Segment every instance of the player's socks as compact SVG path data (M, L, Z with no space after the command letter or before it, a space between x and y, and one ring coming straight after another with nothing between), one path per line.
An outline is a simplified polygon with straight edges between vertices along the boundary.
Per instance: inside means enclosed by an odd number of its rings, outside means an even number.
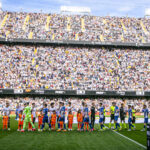
M33 129L35 129L35 127L32 121L30 122L31 124Z
M51 124L49 124L49 128L51 129Z
M84 123L84 132L86 129L86 123Z
M66 124L64 122L64 130L66 130Z
M126 123L123 123L125 130L127 128L126 125Z
M131 129L131 127L135 127L130 123L129 124L129 129Z
M41 127L42 131L44 127L44 122L42 125L42 129Z
M132 124L131 123L131 127L135 128L136 127Z
M87 122L87 130L89 130L89 124Z
M144 130L146 128L145 124L144 126Z
M114 122L114 130L116 128L116 124Z
M129 129L131 129L131 124L129 122Z
M60 123L58 123L58 129L60 129Z
M122 129L123 126L121 122L120 121L120 126Z
M25 130L26 126L26 121L24 121L23 126L23 130Z
M79 128L79 122L78 124L78 130Z
M51 124L49 124L49 132L51 129Z
M84 125L84 123L82 123L81 127L81 131L83 129Z
M93 129L91 122L90 124L89 122L90 129L94 130Z
M111 123L109 123L109 128L111 128Z
M118 127L118 125L117 122L114 129L117 129Z
M116 123L116 130L119 126L120 129L120 124L118 123Z

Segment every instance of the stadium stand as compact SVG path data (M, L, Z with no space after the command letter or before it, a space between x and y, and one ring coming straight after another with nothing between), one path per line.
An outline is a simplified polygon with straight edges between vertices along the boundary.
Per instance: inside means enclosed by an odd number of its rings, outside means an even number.
M142 50L140 49L133 49L125 48L127 49L115 48L90 48L82 47L60 46L32 46L16 45L12 46L0 44L0 68L1 66L0 75L0 88L9 89L15 89L19 88L24 89L37 89L70 90L100 90L133 91L141 90L142 91L146 91L150 90L150 63L149 65L150 57L150 53L149 49Z
M1 17L0 28L0 38L8 38L13 39L11 38L24 39L43 39L59 41L65 40L82 41L98 41L105 42L103 41L118 42L128 42L145 43L150 42L150 18L140 18L120 17L122 18L116 17L112 17L108 16L104 17L100 17L87 15L82 15L52 14L36 13L14 12L2 12L0 16Z

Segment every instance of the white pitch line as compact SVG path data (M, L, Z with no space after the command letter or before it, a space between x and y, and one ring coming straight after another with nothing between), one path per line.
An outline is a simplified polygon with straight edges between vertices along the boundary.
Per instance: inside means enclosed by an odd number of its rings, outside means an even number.
M116 131L112 130L112 131L121 136L127 139L140 146L144 148L145 149L147 149L147 147L131 139L121 134Z

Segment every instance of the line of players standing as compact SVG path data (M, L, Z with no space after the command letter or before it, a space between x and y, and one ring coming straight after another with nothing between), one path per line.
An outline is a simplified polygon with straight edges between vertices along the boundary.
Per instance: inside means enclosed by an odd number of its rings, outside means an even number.
M73 110L77 112L78 130L82 131L83 130L89 130L89 126L91 131L95 130L94 129L95 119L96 110L97 112L98 110L99 114L100 131L106 130L106 126L104 125L105 121L105 115L107 111L106 111L104 106L103 103L99 103L99 106L95 106L93 102L91 108L89 109L86 103L82 101L82 105L78 111L74 108L71 106L71 102L67 103L70 105L66 108L64 105L64 102L60 102L58 108L55 108L55 103L52 102L50 107L48 110L48 105L44 102L40 109L40 113L38 115L38 130L43 132L46 122L49 126L49 130L54 130L57 121L58 125L58 130L56 131L62 131L60 130L66 131L66 125L65 121L66 111L67 109L68 129L68 130L72 130L73 118L74 117L72 113ZM111 112L110 119L109 128L111 128L111 124L113 120L114 122L114 129L118 129L120 130L123 128L127 128L126 125L125 120L127 112L128 112L128 121L129 127L128 131L131 131L131 129L135 130L135 115L136 111L133 106L128 105L128 110L125 110L124 106L122 103L120 108L117 106L115 102L113 102L111 107L110 108L110 114ZM3 116L3 129L7 129L10 130L10 112L12 111L9 105L9 103L6 103L6 107L4 107L2 112ZM23 128L23 124L24 116L23 108L19 108L19 104L16 109L16 120L19 116L18 131ZM145 131L146 125L148 122L149 109L148 111L146 104L145 106L144 104L142 112L144 113L144 128L140 131ZM32 103L31 115L33 124L35 124L36 117L37 111L35 104L36 103ZM29 131L32 130L32 126L29 122L28 129ZM120 117L120 123L118 123L119 115Z

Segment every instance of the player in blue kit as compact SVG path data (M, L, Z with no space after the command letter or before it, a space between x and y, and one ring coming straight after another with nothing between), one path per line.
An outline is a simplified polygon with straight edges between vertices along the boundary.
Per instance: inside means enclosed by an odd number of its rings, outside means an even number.
M60 123L62 123L63 121L64 129L63 131L66 131L65 116L65 109L64 102L61 102L60 105L59 115L58 124L58 130L56 131L61 131L60 127Z
M104 127L104 123L103 125L104 119L104 106L103 108L102 103L100 103L100 108L98 109L99 111L99 119L100 127L100 131L103 131Z
M43 118L41 131L43 131L43 129L45 125L45 123L49 124L48 115L48 111L47 104L44 104L43 113ZM50 124L49 126L49 131L50 129Z
M117 130L119 126L119 130L121 130L120 125L118 122L119 114L119 108L120 107L116 106L116 102L115 105L115 109L114 114L115 128Z
M87 126L87 130L89 130L88 127L89 125L92 132L93 130L91 125L91 121L89 117L89 110L87 106L87 104L85 104L85 106L83 110L83 122L81 127L81 131L82 131L84 126L84 130L86 130L86 126Z
M89 119L89 111L86 103L85 106L83 109L83 122L81 128L82 131L84 126L84 131L86 128L86 124L88 129Z
M132 126L134 131L135 129L135 127L132 123L132 119L133 117L131 105L129 105L128 108L128 121L129 127L128 131L131 131L131 128Z
M144 105L143 108L142 112L144 113L144 128L140 131L145 131L146 126L148 123L148 119L149 111L146 105Z

